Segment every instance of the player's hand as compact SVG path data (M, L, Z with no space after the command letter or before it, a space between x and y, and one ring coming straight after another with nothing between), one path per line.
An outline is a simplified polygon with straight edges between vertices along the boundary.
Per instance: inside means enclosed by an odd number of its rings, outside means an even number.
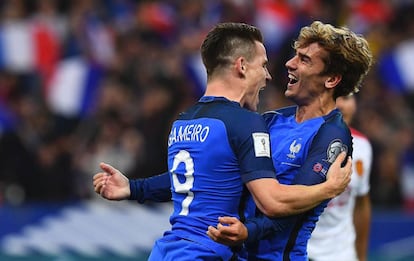
M327 183L331 186L332 192L332 197L334 197L340 194L345 190L349 183L351 179L352 169L352 161L351 157L348 157L345 167L341 167L342 162L344 162L346 156L346 152L341 152L333 163L329 169L327 176Z
M98 173L93 176L93 184L95 192L100 195L104 198L110 200L119 200L128 199L130 195L130 191L129 182L128 178L121 173L121 172L110 165L105 163L100 163L100 168L104 171Z
M240 245L247 239L248 233L247 229L242 222L238 219L234 217L219 217L219 222L216 228L212 226L208 227L207 235L212 239L217 242L225 245L232 246Z

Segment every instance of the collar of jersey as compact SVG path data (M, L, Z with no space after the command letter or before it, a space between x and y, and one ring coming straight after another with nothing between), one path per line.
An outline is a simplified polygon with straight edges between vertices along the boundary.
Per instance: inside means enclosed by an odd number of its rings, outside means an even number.
M210 96L204 96L199 99L199 102L207 103L216 101L220 101L233 102L224 97Z
M296 105L292 105L294 106L289 106L285 107L275 110L276 113L279 113L285 116L286 117L293 116L297 113L296 112L298 106ZM334 109L326 115L322 116L325 120L331 117L332 117L340 112L338 108L336 108Z

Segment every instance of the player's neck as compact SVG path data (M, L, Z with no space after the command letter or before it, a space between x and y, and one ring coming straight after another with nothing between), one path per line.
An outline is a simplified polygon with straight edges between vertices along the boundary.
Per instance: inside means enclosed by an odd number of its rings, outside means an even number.
M296 121L299 123L303 122L307 120L315 118L324 116L328 114L333 110L336 108L334 102L325 101L321 100L316 100L311 103L304 105L299 105L296 112Z
M235 88L235 86L239 86L240 84L228 82L229 81L221 81L215 80L217 81L212 81L207 84L206 90L204 95L209 96L224 97L231 101L234 101L240 103L242 99L243 95L243 89L241 88Z

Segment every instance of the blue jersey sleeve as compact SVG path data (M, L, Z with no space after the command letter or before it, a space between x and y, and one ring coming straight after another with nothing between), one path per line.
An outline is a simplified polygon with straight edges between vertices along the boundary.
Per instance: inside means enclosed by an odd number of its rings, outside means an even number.
M169 172L165 172L165 173L155 176L143 179L138 179L130 180L129 182L131 194L129 200L136 200L140 203L143 203L148 200L156 202L165 202L171 200L171 185Z
M331 120L322 125L313 140L305 161L299 172L295 177L293 184L310 185L318 184L326 181L326 176L329 168L341 152L346 151L348 156L352 156L352 137L349 129L339 116ZM343 165L347 162L345 161Z
M236 153L240 167L241 177L244 183L248 182L255 179L264 178L275 178L275 171L271 157L270 140L267 125L260 114L248 114L247 117L244 117L244 121L233 121L229 125L229 129L230 133L229 138L231 142L233 149Z
M245 221L245 225L248 231L248 237L245 242L246 244L254 243L258 241L272 236L276 233L281 231L288 226L294 217L287 217L275 218L273 219L263 215L259 216L250 218Z

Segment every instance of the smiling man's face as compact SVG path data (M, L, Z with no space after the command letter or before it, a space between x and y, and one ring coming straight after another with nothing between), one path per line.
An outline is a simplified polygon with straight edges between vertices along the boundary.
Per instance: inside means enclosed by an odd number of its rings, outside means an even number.
M329 54L325 50L316 43L311 43L310 45L296 50L296 55L285 63L288 73L289 80L285 94L286 97L292 100L299 105L305 104L312 100L313 98L318 96L324 89L325 82L328 76L322 74L326 65L322 59Z

